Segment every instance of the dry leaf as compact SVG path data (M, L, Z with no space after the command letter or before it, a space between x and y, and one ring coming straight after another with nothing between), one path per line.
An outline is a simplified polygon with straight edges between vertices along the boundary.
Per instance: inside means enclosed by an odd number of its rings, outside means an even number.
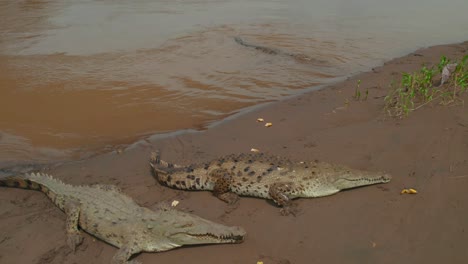
M417 190L416 190L412 188L408 189L403 189L401 192L401 194L416 194L418 193Z
M257 122L264 122L264 119L262 118L257 118Z
M259 150L255 148L251 148L251 150L249 151L254 152L259 152Z
M263 261L257 261L257 264L263 264Z
M178 205L179 203L179 201L175 200L173 202L172 200L171 206L174 207Z
M271 127L272 125L272 123L268 122L270 123L266 123L265 126L266 127Z
M457 67L457 63L451 63L453 64L448 64L443 68L442 73L441 83L440 86L441 86L446 82L448 81L452 72L455 71L456 67Z

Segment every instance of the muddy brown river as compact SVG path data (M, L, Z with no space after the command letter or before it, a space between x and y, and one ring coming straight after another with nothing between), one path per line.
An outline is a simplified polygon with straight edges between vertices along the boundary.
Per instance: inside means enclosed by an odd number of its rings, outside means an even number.
M425 46L466 40L468 35L468 0L404 0L385 1L357 0L223 0L165 0L75 0L71 1L45 0L28 1L2 0L0 4L0 162L75 159L110 150L121 144L128 144L152 135L185 129L202 130L212 123L257 105L275 101L319 87L381 64L385 61ZM273 49L273 53L235 42L236 37L249 44Z

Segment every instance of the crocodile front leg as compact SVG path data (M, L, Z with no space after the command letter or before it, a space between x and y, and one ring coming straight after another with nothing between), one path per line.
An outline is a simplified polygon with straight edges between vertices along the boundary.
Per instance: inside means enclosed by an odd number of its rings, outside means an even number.
M279 182L271 185L269 189L269 194L270 196L277 205L281 206L280 213L283 215L287 215L291 214L295 216L298 212L297 208L292 202L292 201L288 195L291 191L292 187L291 188L292 183L283 182Z
M216 180L213 190L213 195L217 197L221 200L229 204L233 204L237 202L239 199L238 195L232 192L231 193L232 174L227 171L228 170L222 169L217 169L210 173L210 176Z
M83 237L80 233L78 226L80 214L80 207L79 202L71 201L66 202L64 207L67 218L66 221L66 225L67 243L70 248L75 252L77 246L78 246L83 242Z
M114 256L111 263L114 264L140 264L141 262L135 260L129 261L128 259L134 254L141 252L141 250L137 243L132 242L122 246Z

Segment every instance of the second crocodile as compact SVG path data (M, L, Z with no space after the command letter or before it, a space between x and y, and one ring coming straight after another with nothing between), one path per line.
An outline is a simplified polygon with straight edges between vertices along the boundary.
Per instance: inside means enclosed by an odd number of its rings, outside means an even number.
M269 199L273 200L277 205L282 206L281 213L285 215L293 213L291 200L300 197L318 197L331 195L343 190L362 186L388 182L392 179L389 174L381 172L371 172L353 169L345 166L331 164L317 161L309 162L292 162L281 158L260 153L256 154L243 154L226 156L207 163L195 164L187 166L179 166L160 159L159 152L154 152L151 157L150 164L157 179L160 183L173 188L191 190L211 190L215 196L228 203L235 203L238 199L238 195L250 196Z
M252 48L267 54L276 55L281 55L290 57L295 59L296 61L304 63L313 63L318 64L323 67L324 66L326 66L327 62L325 61L310 57L304 54L298 53L293 53L285 51L275 48L259 45L251 43L244 41L241 37L237 36L233 38L235 42L245 47Z
M29 173L21 176L9 175L5 177L0 177L0 186L38 190L46 194L67 215L66 226L68 244L73 250L81 243L83 238L78 227L85 231L120 249L113 259L112 263L119 264L140 263L136 261L127 261L131 256L140 252L158 252L168 250L185 245L227 243L238 243L243 241L246 232L241 227L230 227L215 223L192 214L179 211L164 205L154 211L136 204L132 199L121 192L117 187L109 185L75 186L64 183L45 174L37 173Z

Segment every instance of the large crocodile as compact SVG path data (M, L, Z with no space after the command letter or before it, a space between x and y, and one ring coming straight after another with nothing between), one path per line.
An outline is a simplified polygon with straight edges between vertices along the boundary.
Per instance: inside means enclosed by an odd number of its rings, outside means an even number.
M303 54L298 53L294 53L288 52L275 48L268 47L255 44L244 41L241 37L237 36L235 37L234 38L235 42L241 45L246 47L251 48L258 50L267 54L276 55L282 55L286 56L291 57L300 62L306 62L311 63L309 62L320 64L322 65L326 63L325 61L320 61L322 60L315 59Z
M264 198L273 200L277 205L282 206L281 213L285 215L293 213L291 200L300 197L320 197L334 194L342 190L379 183L388 183L391 179L391 175L381 172L369 172L317 161L309 162L293 162L278 157L267 155L262 153L231 155L220 158L207 163L195 164L187 166L176 165L160 159L159 152L153 152L150 160L150 164L157 179L160 183L173 188L191 190L211 190L215 196L228 203L235 203L238 199L238 195L250 196Z
M110 185L74 186L62 182L46 174L33 173L22 176L10 176L0 178L0 186L39 190L46 194L67 216L66 225L67 243L74 250L82 242L83 238L78 227L108 243L119 248L111 263L140 263L134 260L128 260L132 255L141 252L157 252L169 250L184 245L223 243L235 243L242 242L246 233L239 227L230 227L215 223L194 215L173 209L168 206L162 206L154 211L138 205L129 197L122 193L117 187Z

